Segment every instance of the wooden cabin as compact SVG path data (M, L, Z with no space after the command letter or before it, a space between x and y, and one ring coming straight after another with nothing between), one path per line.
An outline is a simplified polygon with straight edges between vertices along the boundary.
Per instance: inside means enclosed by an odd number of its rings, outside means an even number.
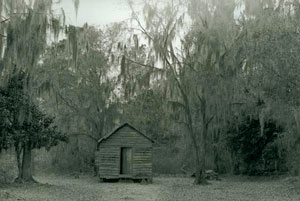
M98 142L98 148L96 154L96 165L98 169L98 174L100 178L100 181L111 179L127 179L140 180L144 179L151 182L153 174L152 173L152 146L153 140L129 124L125 123L117 128L112 132L102 138Z

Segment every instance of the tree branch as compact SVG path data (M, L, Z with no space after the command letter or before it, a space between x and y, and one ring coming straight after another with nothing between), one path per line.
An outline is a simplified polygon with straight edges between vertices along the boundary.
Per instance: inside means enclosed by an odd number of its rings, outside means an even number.
M78 133L74 133L69 135L71 137L73 137L84 136L89 138L95 141L96 143L98 140L100 139L98 139L93 136L89 134Z
M212 115L210 119L206 122L206 126L208 126L210 122L214 119L214 115Z
M138 24L138 25L143 33L149 37L147 38L151 38L149 39L153 40L153 38L145 29L142 25L138 17L136 16L138 16L132 7L130 6L134 16L133 20L134 19Z
M78 107L77 107L73 105L64 97L58 92L57 93L57 94L66 104L68 106L72 109L76 111L76 112L80 112L79 111Z
M0 21L0 23L4 23L10 19L8 18L4 18L3 16L4 20Z
M176 121L176 123L184 124L184 125L188 126L188 123L183 121Z
M136 20L138 24L141 29L142 32L146 35L152 40L153 40L153 38L144 28L141 24L139 20L137 19L139 18L135 18L135 20Z
M196 93L197 96L200 102L202 102L202 99L198 93Z
M131 62L139 65L145 67L152 68L157 70L164 71L164 69L156 67L156 66L149 65L147 64L143 64L139 62L133 60L125 56L125 60L126 59Z
M179 107L185 108L186 107L183 103L174 101L168 101L168 102L173 104L174 105L181 106Z

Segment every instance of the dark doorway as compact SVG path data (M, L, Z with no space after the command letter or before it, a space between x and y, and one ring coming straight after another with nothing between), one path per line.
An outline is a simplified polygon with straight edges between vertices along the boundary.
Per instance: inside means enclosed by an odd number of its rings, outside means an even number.
M121 148L120 167L120 174L127 175L131 175L132 173L132 148L124 147Z

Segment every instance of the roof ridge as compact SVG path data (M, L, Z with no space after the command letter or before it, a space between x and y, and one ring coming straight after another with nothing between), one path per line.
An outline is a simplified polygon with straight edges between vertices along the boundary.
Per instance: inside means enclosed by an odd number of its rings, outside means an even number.
M113 131L104 136L98 140L98 144L99 143L107 139L115 133L120 129L127 125L128 126L130 127L137 132L149 140L153 143L154 143L154 140L153 140L148 136L142 132L137 129L132 125L127 122L124 123L114 129L113 130Z

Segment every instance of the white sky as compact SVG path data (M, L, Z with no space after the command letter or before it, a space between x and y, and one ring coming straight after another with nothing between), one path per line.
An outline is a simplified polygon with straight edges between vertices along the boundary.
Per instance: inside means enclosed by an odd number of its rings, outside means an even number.
M130 18L131 14L131 11L128 5L127 0L80 0L79 5L77 19L76 14L74 6L73 0L62 0L61 3L55 6L54 9L58 9L63 8L66 16L66 23L78 26L82 26L86 22L90 25L100 25L102 26L114 22L118 22ZM134 4L138 4L142 2L142 0L134 0Z

